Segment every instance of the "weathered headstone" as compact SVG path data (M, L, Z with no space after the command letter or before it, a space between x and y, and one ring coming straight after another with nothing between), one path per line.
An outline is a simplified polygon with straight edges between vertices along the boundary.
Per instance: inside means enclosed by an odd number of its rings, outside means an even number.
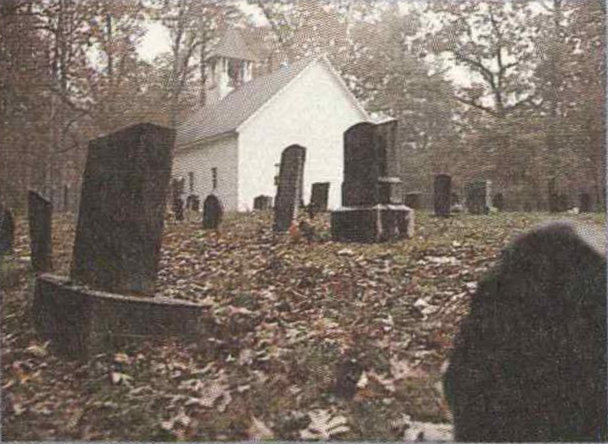
M174 196L173 198L172 205L172 209L176 221L180 222L184 220L184 203L182 198L178 196Z
M466 185L466 206L469 213L477 215L484 214L488 214L490 206L491 206L490 197L491 182L486 180L478 180Z
M402 182L399 178L400 174L396 140L397 121L392 120L381 124L360 123L353 126L344 133L344 180L342 186L342 207L331 213L331 227L333 240L340 241L374 242L413 236L414 222L414 211L403 204Z
M449 217L451 204L451 176L444 174L435 175L434 184L434 211L436 216L445 217Z
M496 208L499 211L503 211L505 205L504 196L503 194L499 192L494 195L492 202L492 206Z
M174 130L150 124L139 124L90 142L82 189L82 195L73 258L71 279L46 273L37 276L34 294L33 317L37 331L43 337L51 340L53 350L71 358L81 358L110 349L124 349L125 342L144 338L176 336L183 338L199 338L204 331L207 308L198 304L162 297L140 297L153 294L158 261L171 165L171 153L175 134Z
M303 176L306 148L298 145L291 145L284 150L281 157L279 176L279 181L275 201L273 230L277 232L283 232L287 231L296 217L297 210L302 198Z
M324 182L322 183L313 183L311 187L311 199L310 204L314 212L323 212L327 211L328 207L328 201L330 182Z
M564 212L569 211L570 207L569 199L567 195L563 193L561 193L557 195L557 211L560 212Z
M200 200L199 196L194 194L191 194L187 197L186 202L186 208L191 211L195 212L199 212L200 210Z
M260 195L256 197L255 196L253 206L254 210L269 210L272 206L272 198L269 196L264 195Z
M591 196L589 193L583 192L579 194L579 210L581 213L588 212L592 212L593 208Z
M39 194L33 191L29 191L28 196L28 216L31 252L31 261L32 267L35 272L47 272L52 270L52 214L53 208L51 202L45 199Z
M559 196L557 191L556 178L551 178L548 182L548 205L550 213L555 213L559 211Z
M223 207L219 199L215 195L211 194L205 200L203 204L203 208L202 225L204 229L217 229L222 221L223 215Z
M174 130L150 124L138 124L90 142L83 181L71 272L71 277L75 282L87 285L94 289L127 294L149 295L153 293L160 253L166 195L168 190L171 166L171 154L174 138Z
M0 203L0 256L1 256L13 253L14 235L15 227L14 220L12 214L9 209L4 207Z
M405 194L404 202L406 206L415 210L419 209L421 208L422 194L422 193L417 191L415 192L409 192Z
M506 442L606 441L608 437L607 382L606 267L605 232L600 227L582 226L567 222L556 222L532 230L518 238L506 248L499 263L481 282L471 304L470 314L462 323L444 380L444 389L454 417L455 441Z

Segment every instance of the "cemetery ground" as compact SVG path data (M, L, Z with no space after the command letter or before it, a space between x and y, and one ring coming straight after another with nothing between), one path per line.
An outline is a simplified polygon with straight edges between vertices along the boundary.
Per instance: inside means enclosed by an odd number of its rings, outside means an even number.
M194 342L175 340L125 344L121 349L80 361L65 361L49 353L49 345L36 336L30 314L34 277L21 259L30 255L26 218L17 217L15 260L1 264L0 279L2 298L2 431L4 440L76 439L95 440L185 440L298 439L399 440L411 436L421 423L450 423L450 417L440 389L441 371L460 320L465 314L479 278L494 264L501 250L514 235L541 222L566 217L544 213L504 213L485 216L457 215L446 220L418 211L415 239L379 244L351 244L330 242L328 215L320 215L313 221L318 237L311 242L295 233L280 235L272 234L272 212L226 215L220 231L202 231L199 220L178 224L166 222L156 294L195 301L208 306L207 333ZM68 275L74 236L74 216L56 214L53 229L53 259L56 273ZM572 219L605 225L604 214L567 215Z

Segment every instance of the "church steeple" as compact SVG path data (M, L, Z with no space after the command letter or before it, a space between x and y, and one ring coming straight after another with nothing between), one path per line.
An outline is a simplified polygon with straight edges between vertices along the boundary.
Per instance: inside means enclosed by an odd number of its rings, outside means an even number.
M218 42L208 59L208 65L210 73L207 83L207 103L210 104L216 103L223 99L229 93L243 84L251 80L252 76L253 63L257 62L257 58L247 46L239 31L234 28L228 28Z

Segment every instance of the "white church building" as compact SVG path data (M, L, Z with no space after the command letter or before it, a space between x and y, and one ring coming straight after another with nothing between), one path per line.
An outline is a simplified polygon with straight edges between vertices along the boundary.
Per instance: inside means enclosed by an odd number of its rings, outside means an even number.
M330 182L328 208L338 208L341 203L341 184L343 180L343 134L350 126L369 119L368 115L324 56L303 59L269 73L252 78L257 59L237 30L228 31L219 42L209 60L211 68L207 88L207 104L195 111L178 126L172 176L184 180L184 193L198 195L202 201L210 194L217 196L226 211L248 211L252 209L254 198L259 195L276 196L275 179L283 150L295 143L306 148L304 175L304 202L309 203L312 182Z

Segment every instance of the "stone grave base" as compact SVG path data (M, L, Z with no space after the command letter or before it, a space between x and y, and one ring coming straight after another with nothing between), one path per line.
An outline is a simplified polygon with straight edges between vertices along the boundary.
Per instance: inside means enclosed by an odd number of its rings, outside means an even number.
M50 339L53 350L59 354L73 358L84 358L109 349L114 349L130 341L172 336L189 337L195 338L204 333L205 317L209 316L207 308L194 303L159 297L140 297L126 296L88 289L84 287L72 285L67 278L50 274L42 274L36 279L33 309L34 320L37 331L46 339Z
M380 242L394 239L411 238L414 233L414 210L404 205L379 204L372 207L343 207L331 212L331 232L333 241L350 242Z

